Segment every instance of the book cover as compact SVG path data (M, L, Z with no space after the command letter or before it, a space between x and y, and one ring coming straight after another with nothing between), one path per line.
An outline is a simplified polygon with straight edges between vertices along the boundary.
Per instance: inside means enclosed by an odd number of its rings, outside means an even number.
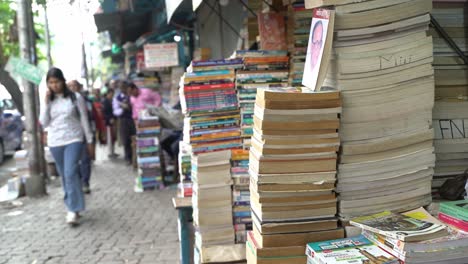
M286 31L284 18L282 14L270 12L271 13L259 13L257 14L259 28L261 49L268 50L287 49L286 40Z
M440 211L443 213L459 219L464 221L468 221L468 200L459 200L461 201L446 202L440 203Z
M394 213L387 211L381 213L372 215L355 218L350 221L351 224L366 230L381 234L393 238L403 241L420 241L443 236L448 234L445 226L420 220L400 214Z
M388 264L399 263L398 259L384 251L361 235L357 237L340 239L307 244L306 255L317 263L324 264L361 264L369 263Z
M333 38L334 16L335 14L333 10L321 9L314 9L310 33L304 72L302 82L303 85L312 89L316 90L320 89L325 78L327 71L329 62L329 58L331 54L331 49Z
M443 213L439 213L438 218L445 223L450 225L463 231L468 232L468 221L465 221L451 216Z

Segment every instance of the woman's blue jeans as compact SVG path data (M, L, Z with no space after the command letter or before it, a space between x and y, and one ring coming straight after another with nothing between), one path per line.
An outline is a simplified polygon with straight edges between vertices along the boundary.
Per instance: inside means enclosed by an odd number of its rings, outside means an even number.
M79 163L85 143L80 142L76 142L64 146L54 147L50 148L52 154L56 163L57 169L62 179L62 184L64 191L64 200L69 212L80 212L85 210L85 204L84 195L82 191L82 183L78 172L79 168Z

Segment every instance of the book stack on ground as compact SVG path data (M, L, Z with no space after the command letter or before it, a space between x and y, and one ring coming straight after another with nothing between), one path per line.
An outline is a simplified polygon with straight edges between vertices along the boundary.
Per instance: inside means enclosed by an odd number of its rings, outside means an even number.
M321 264L325 263L336 264L358 264L371 263L394 264L398 264L400 263L398 259L377 246L362 235L360 236L320 242L310 243L307 244L307 264Z
M433 112L434 142L436 157L436 161L435 172L432 184L434 198L439 198L438 192L440 188L446 180L451 179L463 173L468 167L468 137L466 124L468 124L468 101L451 101L443 100L441 101L436 101Z
M431 183L435 158L433 147L432 110L434 103L434 84L432 40L427 34L432 1L421 0L375 1L333 0L305 0L306 8L312 8L323 5L337 4L336 9L333 48L333 55L323 87L331 87L342 91L343 111L341 118L340 136L342 148L338 170L339 215L344 218L380 212L384 210L404 211L427 205L431 202Z
M159 137L161 129L158 117L150 115L145 111L140 112L137 124L136 149L138 168L139 173L136 179L135 190L137 192L141 192L148 189L163 188L164 184L162 175L160 159L160 154Z
M434 143L436 155L436 164L433 185L433 197L438 198L438 190L446 180L463 173L468 167L468 135L464 124L468 118L468 114L466 110L468 106L468 71L468 67L460 57L435 28L431 28L431 34L434 40L435 95L436 99L433 115L433 123L435 134L435 139ZM448 35L465 55L468 51L468 47L466 25L465 21L467 12L467 1L433 1L434 7L432 14L434 18L443 28Z
M231 166L230 162L231 154L230 150L199 154L192 157L192 169L193 191L192 201L193 207L193 218L195 229L195 263L227 262L245 259L245 249L244 245L235 245L235 235L233 226L232 209L232 194L231 187L232 183L231 174Z
M249 166L249 150L239 149L237 150L232 150L231 164L232 162L231 174L233 181L233 190L232 194L233 204L233 217L236 239L236 243L245 243L247 238L247 232L252 230L252 223L250 207L250 193L249 189L250 177L248 172Z
M305 245L310 242L342 238L344 234L342 229L338 228L336 214L337 210L336 197L334 193L337 151L339 147L339 140L337 131L339 127L340 97L339 92L326 92L312 93L303 88L271 88L257 90L254 121L254 134L250 151L249 172L251 176L250 188L253 231L248 233L247 252L248 263L276 263L293 264L306 262Z
M241 147L239 120L240 119L238 105L237 96L234 82L235 76L234 70L242 66L242 61L238 59L231 60L222 60L194 61L183 78L180 90L179 89L182 109L185 115L183 141L191 145L194 154L229 149Z
M362 234L372 242L387 252L398 258L403 262L409 264L443 264L447 263L456 264L461 264L468 263L468 234L455 228L448 228L438 220L432 216L422 208L401 214L390 213L388 211L373 215L352 219L351 223L362 228Z
M304 8L304 1L295 1L288 6L288 16L287 31L288 49L290 53L290 66L289 85L294 86L301 86L306 56L312 18L313 12Z
M180 140L179 145L178 163L179 175L180 181L178 191L179 189L179 197L191 197L193 192L192 184L191 171L191 160L192 154L190 145Z
M241 130L244 141L244 147L250 146L250 139L253 134L253 120L255 96L257 88L279 87L283 87L287 86L288 80L288 72L289 58L286 51L263 50L249 51L240 50L235 53L235 57L243 59L243 69L236 72L236 86L238 93L238 97L241 114Z
M462 201L444 202L440 203L440 211L438 216L441 221L463 231L468 232L468 200L460 200Z

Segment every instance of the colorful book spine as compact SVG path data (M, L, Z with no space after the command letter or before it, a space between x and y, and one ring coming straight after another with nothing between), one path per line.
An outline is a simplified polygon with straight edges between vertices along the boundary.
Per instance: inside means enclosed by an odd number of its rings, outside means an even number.
M468 232L468 221L465 221L451 216L443 213L439 213L438 218L442 221L461 230Z

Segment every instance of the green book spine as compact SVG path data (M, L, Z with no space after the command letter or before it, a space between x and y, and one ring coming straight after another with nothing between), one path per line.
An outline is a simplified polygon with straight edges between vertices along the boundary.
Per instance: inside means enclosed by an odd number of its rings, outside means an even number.
M466 221L468 221L468 210L458 206L454 204L447 204L441 203L440 206L440 211L443 213L456 218Z

